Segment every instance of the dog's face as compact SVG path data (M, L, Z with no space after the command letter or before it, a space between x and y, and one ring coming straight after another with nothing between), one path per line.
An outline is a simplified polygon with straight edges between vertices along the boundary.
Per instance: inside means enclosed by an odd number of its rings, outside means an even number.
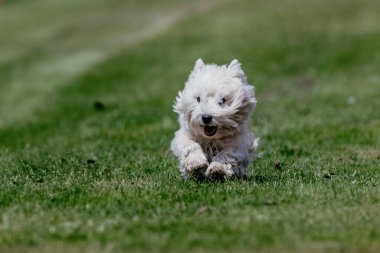
M178 93L174 107L174 111L180 115L180 123L197 135L210 139L217 139L232 135L248 120L256 102L253 86L247 84L245 75L238 60L234 60L227 66L205 65L201 59L198 59L190 75L183 91Z

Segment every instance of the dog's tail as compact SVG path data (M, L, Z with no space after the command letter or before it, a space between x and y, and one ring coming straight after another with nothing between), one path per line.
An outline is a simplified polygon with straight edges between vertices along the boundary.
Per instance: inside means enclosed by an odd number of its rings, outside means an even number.
M253 134L249 134L249 152L252 159L261 158L263 157L263 153L257 153L259 145L260 145L260 138L255 138L257 137Z

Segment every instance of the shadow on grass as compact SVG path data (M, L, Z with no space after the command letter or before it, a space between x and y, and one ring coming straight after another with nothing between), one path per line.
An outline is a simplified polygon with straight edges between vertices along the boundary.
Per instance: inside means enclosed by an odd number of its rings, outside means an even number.
M246 176L241 178L221 179L211 179L203 177L204 178L190 178L185 180L190 180L198 183L205 184L222 184L228 182L249 182L261 184L266 183L277 181L281 178L279 175L254 175L250 176Z

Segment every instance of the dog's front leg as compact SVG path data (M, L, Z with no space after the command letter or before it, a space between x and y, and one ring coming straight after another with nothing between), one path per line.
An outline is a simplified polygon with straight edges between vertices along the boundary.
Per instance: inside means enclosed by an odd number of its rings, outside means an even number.
M190 136L187 132L183 130L176 131L175 137L171 143L171 149L175 155L179 159L180 165L180 169L183 176L188 177L193 177L197 179L202 179L209 164L207 159L200 145L196 142L192 140Z
M244 176L244 171L241 171L241 168L239 168L239 155L234 149L230 148L225 148L217 155L213 159L213 160L208 167L205 174L209 178L215 180L221 180L230 179L236 177L240 177Z
M222 180L229 179L234 177L234 173L231 167L232 167L231 164L221 163L223 162L212 161L214 162L211 162L206 171L205 174L207 177L213 180Z

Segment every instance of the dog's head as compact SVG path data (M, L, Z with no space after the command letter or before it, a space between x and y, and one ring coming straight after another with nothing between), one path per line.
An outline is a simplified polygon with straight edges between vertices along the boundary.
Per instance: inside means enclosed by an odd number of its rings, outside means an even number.
M247 122L256 103L254 91L254 87L247 84L246 77L239 62L235 59L228 65L221 66L204 64L202 60L198 58L183 91L179 92L174 105L174 111L180 115L180 123L182 124L192 132L199 136L211 139L217 139L233 135L239 130L241 126Z

